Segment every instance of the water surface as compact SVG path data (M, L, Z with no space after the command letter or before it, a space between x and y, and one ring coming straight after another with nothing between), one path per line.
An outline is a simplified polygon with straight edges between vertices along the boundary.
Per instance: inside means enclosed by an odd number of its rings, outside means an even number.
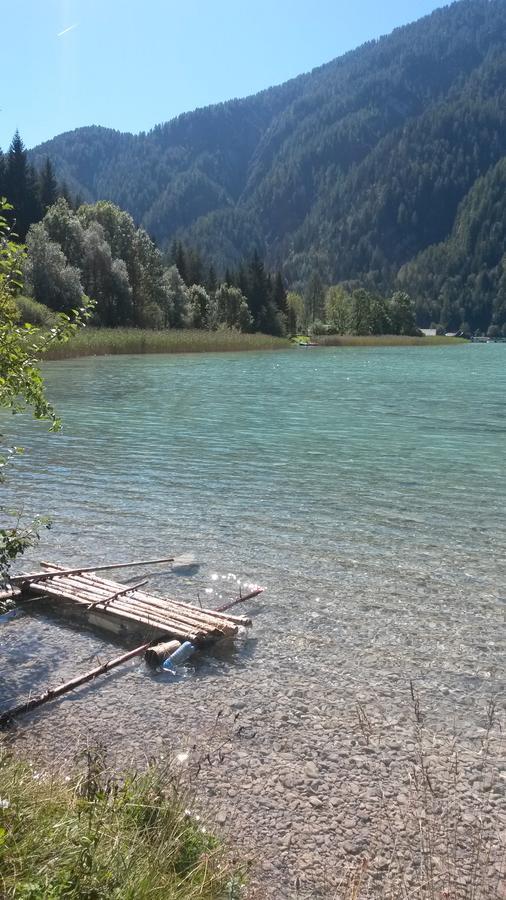
M337 705L374 695L387 708L398 705L413 677L443 721L449 714L462 725L478 720L487 698L499 692L506 588L504 453L506 448L505 379L506 348L498 344L433 348L324 349L270 353L135 356L69 360L45 365L48 392L65 422L62 435L50 435L42 425L20 417L4 422L14 441L27 447L2 491L7 502L28 514L51 513L54 523L31 562L40 557L72 564L193 552L199 569L177 574L153 569L150 586L184 599L214 604L236 593L236 581L261 583L266 589L250 640L240 647L236 659L211 659L180 686L147 676L139 662L47 715L35 714L41 726L32 741L50 742L49 721L56 722L61 741L74 742L77 717L84 732L107 726L108 741L122 742L125 726L137 731L137 746L150 753L151 725L172 710L175 696L197 704L202 693L219 703L226 694L252 697L262 684L262 704L283 695L289 684L305 684L316 710L331 685ZM91 632L78 633L45 617L26 617L0 627L3 656L0 704L82 670L97 652L102 660L111 651L110 642Z

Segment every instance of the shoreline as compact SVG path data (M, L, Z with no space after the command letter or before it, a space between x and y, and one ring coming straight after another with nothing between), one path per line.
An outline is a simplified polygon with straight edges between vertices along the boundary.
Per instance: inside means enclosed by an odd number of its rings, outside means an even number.
M56 777L61 785L77 775L76 760L80 751L106 750L109 775L120 783L125 772L167 771L168 780L175 779L196 817L219 842L235 865L248 871L245 895L249 900L299 899L398 897L407 887L415 900L438 895L459 884L481 896L498 896L504 865L500 837L503 819L503 787L501 783L501 727L491 706L476 721L456 722L451 728L440 725L435 695L409 687L408 680L399 685L399 706L382 711L373 695L362 690L355 709L338 706L335 688L326 688L329 707L322 729L307 731L308 699L301 683L286 690L275 711L270 703L260 711L237 699L229 687L223 699L207 693L210 709L199 729L187 725L175 737L159 736L148 759L134 735L118 740L98 729L85 739L82 723L72 747L65 741L56 753L48 748L56 726L49 715L26 717L6 741L5 747L34 768L36 779L48 784ZM28 745L34 726L38 725L35 746Z
M130 328L109 329L85 328L77 333L68 343L57 346L44 356L44 360L62 360L93 356L227 352L275 351L301 348L290 339L257 333L249 334L231 331L177 330L153 331ZM390 335L357 336L353 335L326 335L316 337L317 346L309 348L309 352L319 348L338 347L361 348L407 346L445 346L466 343L463 339L440 337L421 337Z

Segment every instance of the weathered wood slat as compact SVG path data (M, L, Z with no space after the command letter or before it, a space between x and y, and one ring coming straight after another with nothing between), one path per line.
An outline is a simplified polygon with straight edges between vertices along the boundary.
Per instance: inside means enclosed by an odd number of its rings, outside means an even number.
M162 598L154 597L145 593L150 600L156 600L173 607L178 607L186 612L195 614L201 622L204 617L210 617L213 622L217 619L231 621L235 618L230 616L223 615L221 610L213 610L199 607L194 604L184 603L171 598ZM96 584L100 584L101 588L106 586L112 591L116 588L120 587L119 583L103 578L95 578L93 572L82 577L87 579L90 578ZM245 617L235 617L241 621L237 624L247 624L251 622ZM259 593L261 589L257 591L245 598L246 599Z
M137 623L137 624L155 631L162 636L166 636L173 635L184 640L189 639L196 642L202 638L202 632L193 629L191 637L187 637L188 633L188 629L175 623L171 624L165 621L158 621L154 617L135 614L131 609L127 609L125 604L125 608L120 611L117 618ZM66 597L62 594L62 590L51 585L43 585L35 584L29 588L30 590L40 594L53 596L59 599L68 599L74 602L81 607L88 607L89 599L82 600L75 596ZM99 612L107 616L111 616L111 610L101 610L98 606L90 613L95 615Z
M104 607L106 612L114 612L118 611L122 614L125 609L133 609L140 617L144 616L147 621L155 620L165 623L166 630L170 631L174 625L181 629L196 630L199 635L218 636L219 634L216 629L211 628L206 622L200 624L189 618L172 614L168 615L164 615L164 611L152 606L152 604L146 604L138 599L132 598L132 602L127 605L127 601L113 601L112 605ZM95 608L100 610L100 604Z
M165 601L154 598L139 591L133 593L124 599L118 598L108 602L109 594L104 590L102 598L95 592L90 591L84 577L78 581L76 575L69 579L66 575L64 579L54 578L51 582L52 587L56 589L64 595L69 595L72 588L72 599L76 598L77 603L80 598L88 600L90 596L98 597L93 601L96 609L112 611L128 608L140 615L145 615L169 623L173 622L193 628L197 627L199 631L214 634L218 631L224 634L232 636L237 633L237 626L229 624L224 628L220 622L211 622L204 617L200 618L193 615L182 605L175 611L165 605Z
M153 606L157 613L161 610L167 615L177 617L177 619L196 623L200 626L208 625L213 630L217 630L228 636L234 636L237 632L237 625L248 625L252 622L244 617L227 616L222 613L213 610L203 609L168 598L159 598L137 590L132 584L132 592L129 596L129 604L133 607L136 602ZM109 580L98 578L91 574L84 575L64 576L64 582L60 582L58 575L51 581L58 585L66 583L80 585L87 591L94 587L98 589L97 598L102 594L106 599L114 590L128 590L128 587ZM116 607L116 600L112 600L111 606Z

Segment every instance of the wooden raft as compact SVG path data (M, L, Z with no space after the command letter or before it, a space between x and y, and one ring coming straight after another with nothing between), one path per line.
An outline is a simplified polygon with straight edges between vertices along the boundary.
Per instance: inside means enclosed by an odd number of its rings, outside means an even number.
M236 635L240 626L251 625L251 620L245 617L232 615L198 607L171 599L156 597L139 589L103 578L92 572L78 574L54 576L44 581L34 581L24 585L24 596L47 596L63 603L60 612L75 611L91 624L96 624L118 633L131 630L140 631L152 638L172 637L200 645L215 641L223 637L232 637ZM47 563L44 567L50 572L65 571L63 567Z

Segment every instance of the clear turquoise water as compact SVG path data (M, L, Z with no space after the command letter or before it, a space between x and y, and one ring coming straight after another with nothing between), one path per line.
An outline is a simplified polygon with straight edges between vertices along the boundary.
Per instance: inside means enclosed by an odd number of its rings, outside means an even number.
M192 552L200 568L193 573L153 575L150 586L194 602L198 594L210 604L234 594L236 580L261 583L267 590L255 621L254 638L243 646L236 660L211 660L199 670L209 696L221 697L226 676L234 676L235 691L248 692L261 682L274 695L292 680L306 685L316 705L331 684L349 698L374 692L386 704L398 704L413 676L440 714L471 718L500 687L504 633L506 557L505 549L506 347L499 344L434 348L325 349L271 353L91 358L48 364L45 369L49 393L65 423L63 434L50 436L43 426L20 418L5 421L13 440L27 448L3 490L5 501L30 513L51 512L54 524L34 556L72 564ZM44 619L24 618L0 628L5 660L0 702L64 676L96 652L106 653L108 644L95 634L78 634ZM131 719L140 725L170 702L166 684L144 675L138 665L94 695L97 704L84 715L106 715L106 704L129 699ZM57 725L68 738L73 720L62 706ZM16 654L24 659L23 667L9 665ZM37 663L33 658L33 640L37 641ZM170 690L189 691L188 683Z

